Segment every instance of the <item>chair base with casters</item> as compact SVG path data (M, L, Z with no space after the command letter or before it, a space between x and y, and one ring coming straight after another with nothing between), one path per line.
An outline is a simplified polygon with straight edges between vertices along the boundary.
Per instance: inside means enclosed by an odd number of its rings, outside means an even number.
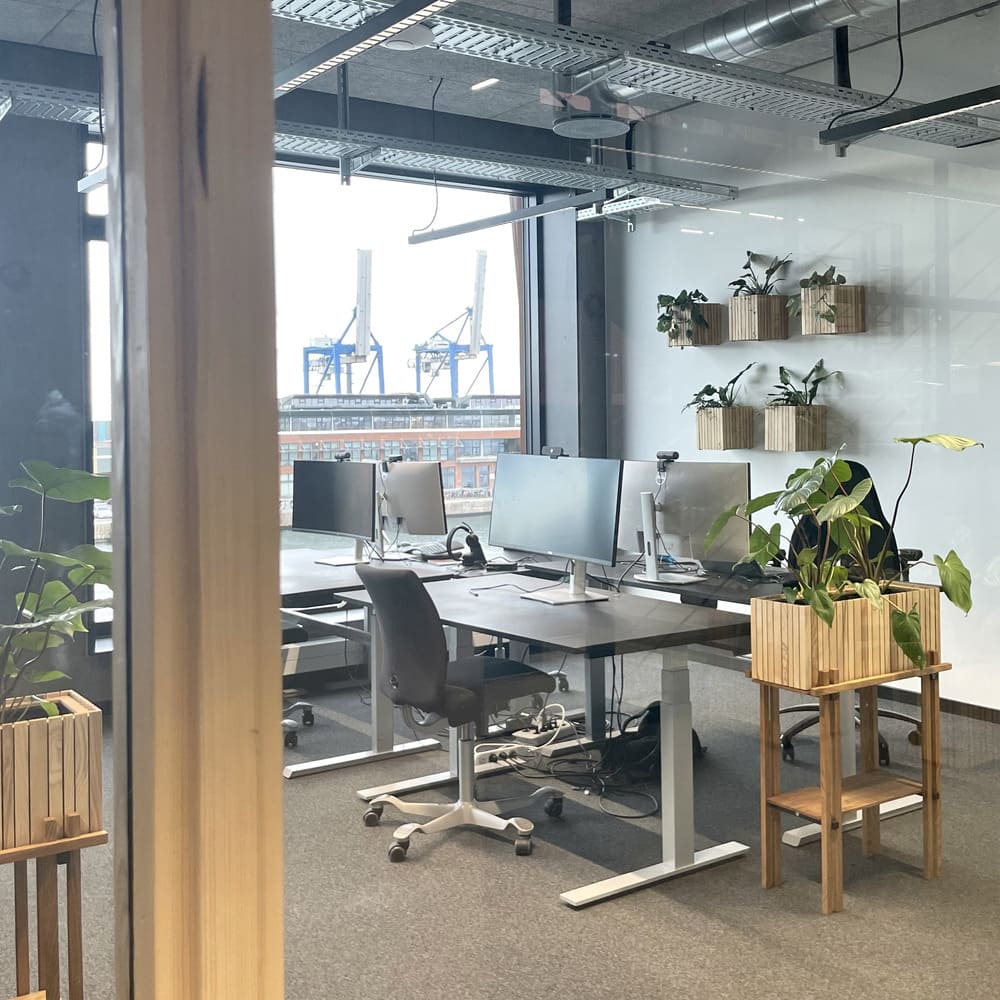
M523 817L506 817L499 815L544 800L545 813L556 818L562 813L563 792L550 786L543 786L526 795L497 800L476 800L475 795L475 774L474 763L475 725L469 722L454 729L453 734L458 741L458 770L459 792L457 800L449 803L411 802L392 795L380 795L371 800L363 817L366 826L377 826L386 804L406 814L428 818L423 822L407 822L396 828L388 853L389 861L399 862L405 859L412 835L416 833L430 834L458 828L474 828L500 833L509 832L514 835L515 852L520 856L530 855L532 850L531 836L535 824Z
M301 727L311 727L314 723L314 709L311 703L297 701L283 709L281 723L284 747L293 749L298 743L298 732ZM288 622L283 624L282 631L282 649L308 641L309 637L307 631L301 624ZM301 712L301 722L289 716L297 712Z
M810 713L809 717L801 720L788 729L781 732L780 737L781 755L783 761L794 761L795 757L794 738L807 729L819 724L818 706L814 704L800 704L779 709L781 715L792 713ZM879 709L877 715L881 718L888 718L912 724L915 728L908 736L908 741L913 745L921 745L921 721L913 716L887 709ZM884 767L892 766L889 745L881 733L877 733L879 766ZM855 712L855 728L859 730L861 723L860 714L856 707Z

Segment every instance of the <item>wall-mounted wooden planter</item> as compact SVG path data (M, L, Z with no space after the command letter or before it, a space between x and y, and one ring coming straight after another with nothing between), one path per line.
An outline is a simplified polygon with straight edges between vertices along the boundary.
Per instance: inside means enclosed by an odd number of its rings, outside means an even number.
M774 451L805 451L822 450L826 448L827 407L819 405L809 406L770 406L765 408L765 450Z
M832 627L826 625L808 605L788 604L783 595L751 599L751 678L799 691L806 691L823 686L867 679L912 670L914 665L892 640L890 622L891 605L886 599L880 612L866 600L855 596L836 601ZM894 601L908 610L916 604L920 618L921 641L931 663L940 656L940 590L936 586L908 583L893 584Z
M850 334L866 332L866 290L864 286L843 284L803 288L801 292L802 322L802 335ZM834 308L836 318L833 323L821 318L818 314L827 311L830 307Z
M784 339L788 339L787 295L750 295L733 297L730 302L729 315L729 341L758 341Z
M700 303L700 310L708 325L704 326L693 323L689 309L673 309L676 323L684 333L675 339L668 336L668 346L674 347L703 346L714 346L723 343L727 337L728 323L727 308L724 304L714 303Z
M0 724L0 835L3 849L46 843L66 836L65 818L71 814L80 815L79 832L85 834L102 830L102 719L100 710L74 691L61 691L43 696L60 708L57 716ZM55 820L55 831L46 828L46 819Z
M735 406L731 407L710 407L696 411L697 446L699 450L715 450L748 449L753 447L753 420L754 412L751 407Z

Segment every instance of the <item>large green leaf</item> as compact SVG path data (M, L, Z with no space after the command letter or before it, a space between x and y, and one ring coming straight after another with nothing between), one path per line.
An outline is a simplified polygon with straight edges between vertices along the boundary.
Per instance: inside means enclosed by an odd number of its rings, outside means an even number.
M0 539L0 552L9 557L19 558L28 561L38 559L41 564L52 567L57 567L65 569L70 569L86 565L76 558L67 555L27 549L12 541Z
M852 511L860 505L871 491L872 483L870 477L860 481L849 494L840 494L835 496L821 507L816 514L817 522L822 523L839 518Z
M740 506L739 513L749 517L762 510L773 507L778 498L782 496L785 491L774 491L751 499L746 503Z
M832 628L835 611L834 602L830 594L824 586L812 588L802 587L803 595L809 605L819 618Z
M775 558L780 548L780 525L776 524L769 531L758 524L753 527L750 538L747 559L742 561L753 561L763 566Z
M0 623L0 636L8 632L20 633L40 630L49 625L57 625L63 623L71 623L76 616L101 608L111 607L113 602L112 598L100 598L80 603L71 608L61 612L37 618L33 621L14 623Z
M78 585L85 581L90 584L102 584L108 586L112 585L111 553L88 544L76 546L67 553L69 557L77 559L82 563L81 567L69 571L67 575L74 584Z
M37 653L41 652L46 649L62 645L69 639L64 633L38 628L34 631L20 632L15 634L11 637L10 644L11 649Z
M934 555L934 560L938 570L943 591L952 603L967 614L971 609L971 574L953 549L943 559L938 555Z
M738 508L735 504L734 506L724 511L714 520L707 533L704 542L704 547L707 552L714 543L720 533L737 513Z
M925 443L935 444L954 451L961 451L974 446L984 447L983 443L966 437L946 434L933 434L917 437L903 437L895 438L895 442L912 444Z
M61 671L53 669L45 669L33 670L30 668L23 674L23 679L29 683L50 683L68 678L69 675ZM58 708L55 713L47 713L50 714L57 714Z
M811 468L803 471L789 482L787 488L777 501L775 507L780 511L786 512L808 501L821 486L832 465L832 459L821 459Z
M866 579L861 581L855 581L853 584L854 591L869 602L873 607L880 611L883 609L883 600L881 591L877 582L870 579Z
M10 516L22 511L22 505L0 505L0 516Z
M921 642L919 613L915 605L910 611L905 613L895 607L891 611L891 629L894 640L905 655L921 670L927 666L926 653Z
M9 486L22 488L55 500L78 503L94 500L110 500L110 478L105 475L97 475L78 469L59 468L45 461L32 460L21 463L21 467L27 473L27 477L20 477L10 481Z
M53 616L61 616L63 612L78 608L82 603L61 580L49 580L40 591L27 594L19 593L16 598L20 607L23 601L24 615L34 621L52 619ZM69 626L69 630L75 632L86 632L81 617L77 615L67 620L60 617L52 623L57 631L61 625Z

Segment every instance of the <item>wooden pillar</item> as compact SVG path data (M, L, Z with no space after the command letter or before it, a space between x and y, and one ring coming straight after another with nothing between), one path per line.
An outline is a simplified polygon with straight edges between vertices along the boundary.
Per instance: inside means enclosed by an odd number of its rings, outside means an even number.
M840 694L819 696L820 729L821 856L822 874L822 913L827 914L841 911L843 907L843 876L841 783Z
M866 687L859 690L861 737L861 768L863 773L872 773L879 769L878 748L877 691L875 687ZM880 807L876 805L862 810L862 844L864 855L869 856L878 854L880 850Z
M760 799L762 887L766 889L780 885L782 881L781 838L781 819L778 810L768 805L768 798L780 792L780 776L781 756L780 737L779 688L766 684L760 684Z
M931 673L921 676L921 748L923 779L923 813L924 879L936 878L942 873L943 857L941 783L941 753L940 730L939 673Z
M118 995L136 1000L276 1000L283 996L281 762L278 585L278 484L272 233L273 100L270 5L233 0L117 0L109 24L105 78L108 115L115 459L113 474L115 611L114 632Z

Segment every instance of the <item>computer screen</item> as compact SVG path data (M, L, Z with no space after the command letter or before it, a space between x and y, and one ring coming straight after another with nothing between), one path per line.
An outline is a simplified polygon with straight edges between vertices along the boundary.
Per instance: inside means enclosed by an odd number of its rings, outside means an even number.
M540 456L500 453L497 462L489 541L494 546L613 566L615 562L622 465L621 460Z
M320 461L298 460L293 463L293 495L292 528L298 530L342 535L372 541L375 537L375 483L376 467L374 463L343 461Z
M386 499L385 513L390 531L397 525L404 533L413 534L444 535L447 529L443 493L441 466L439 462L403 462L392 462L383 468L382 485Z
M639 539L642 528L639 500L640 492L652 492L657 505L656 523L660 536L660 554L668 553L678 559L699 560L705 568L726 571L748 551L749 527L743 519L733 518L706 553L705 538L712 524L723 510L749 500L750 463L708 462L671 462L666 466L664 483L657 484L657 463L653 461L624 461L621 507L619 526L619 546L624 553L638 553L642 550Z

